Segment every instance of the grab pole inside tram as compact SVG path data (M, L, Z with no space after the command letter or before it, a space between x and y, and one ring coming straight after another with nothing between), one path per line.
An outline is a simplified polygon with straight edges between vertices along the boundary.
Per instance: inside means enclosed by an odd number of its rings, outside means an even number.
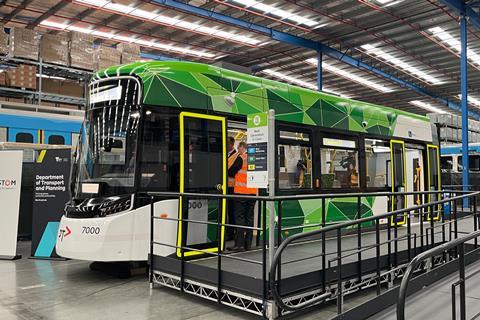
M268 161L267 165L268 173L268 191L269 197L273 199L275 196L275 110L271 109L268 112L268 142L267 157ZM267 207L269 214L269 252L269 271L275 254L275 205L274 201L267 201ZM277 310L275 301L273 301L271 307L271 318L276 318L276 310Z

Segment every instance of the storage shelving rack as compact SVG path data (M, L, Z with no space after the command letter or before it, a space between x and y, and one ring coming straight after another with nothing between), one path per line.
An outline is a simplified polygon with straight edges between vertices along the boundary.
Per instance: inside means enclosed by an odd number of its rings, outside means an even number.
M84 109L86 105L86 101L85 94L88 83L93 73L93 72L85 70L64 66L47 63L44 63L41 58L37 61L10 57L6 56L0 56L0 69L4 70L10 68L16 67L21 64L35 65L37 69L38 86L36 90L24 88L19 88L0 86L0 96L23 99L26 103L41 105L42 101L56 103L75 105L80 109ZM78 81L84 88L84 97L79 97L64 95L53 93L49 93L42 91L42 84L44 76L51 77L59 77L71 80Z

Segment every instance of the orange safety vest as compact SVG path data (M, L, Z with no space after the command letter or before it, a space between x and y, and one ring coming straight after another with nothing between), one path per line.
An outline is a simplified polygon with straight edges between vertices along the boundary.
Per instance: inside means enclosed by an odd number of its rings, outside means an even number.
M228 170L230 169L236 160L239 154L238 155L238 151L236 151L229 155L228 160ZM228 176L228 187L234 187L235 179L236 178Z
M245 153L239 156L243 159L242 167L237 173L235 176L234 191L234 193L239 194L252 194L256 195L257 193L257 188L247 188L247 154Z

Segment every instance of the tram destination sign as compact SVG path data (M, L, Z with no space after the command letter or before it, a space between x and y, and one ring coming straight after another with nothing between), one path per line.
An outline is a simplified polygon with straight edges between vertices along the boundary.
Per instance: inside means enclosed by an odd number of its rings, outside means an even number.
M256 113L247 116L247 139L248 151L247 164L247 186L251 188L267 188L268 182L268 170L267 165L268 161L268 112Z

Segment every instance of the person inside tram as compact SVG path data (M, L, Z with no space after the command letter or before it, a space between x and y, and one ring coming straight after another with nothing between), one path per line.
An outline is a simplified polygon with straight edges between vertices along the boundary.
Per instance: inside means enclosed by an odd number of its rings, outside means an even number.
M232 169L239 155L238 151L235 148L235 140L233 137L229 136L227 140L227 148L228 170L228 183L227 194L233 194L234 192L235 175L241 167L241 165L238 169L238 162L236 171ZM227 199L227 224L235 225L234 204L233 199ZM226 241L234 240L235 228L229 226L226 231Z
M247 144L243 141L238 144L238 151L239 155L229 171L229 175L234 173L234 195L252 196L257 194L258 189L254 188L247 188ZM253 227L255 200L247 199L236 199L234 202L234 215L235 223L240 226L244 226ZM233 247L228 247L227 250L232 251L246 251L250 250L253 236L253 230L249 229L237 228L235 235L235 242Z

